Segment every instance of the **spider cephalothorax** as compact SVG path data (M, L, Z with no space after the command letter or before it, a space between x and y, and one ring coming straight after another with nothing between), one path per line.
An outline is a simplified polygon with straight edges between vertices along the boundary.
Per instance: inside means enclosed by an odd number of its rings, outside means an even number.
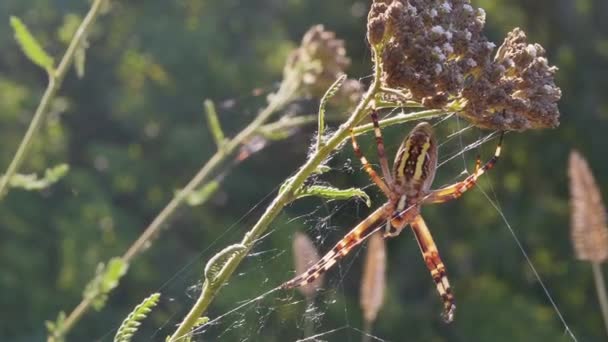
M454 299L445 268L431 234L419 211L423 204L446 202L459 197L466 191L474 186L479 177L494 166L500 156L502 136L494 155L482 168L478 159L475 172L462 181L437 190L430 190L437 168L437 145L431 125L425 122L420 123L409 133L398 150L391 173L384 151L384 145L376 111L372 111L371 117L373 122L378 154L384 180L375 171L361 152L355 137L351 132L353 148L373 182L378 186L389 200L355 227L322 258L305 272L282 285L283 288L292 288L304 285L313 281L330 268L339 260L384 224L386 224L385 237L395 237L408 225L412 228L426 264L444 304L444 319L448 322L452 321L455 308Z

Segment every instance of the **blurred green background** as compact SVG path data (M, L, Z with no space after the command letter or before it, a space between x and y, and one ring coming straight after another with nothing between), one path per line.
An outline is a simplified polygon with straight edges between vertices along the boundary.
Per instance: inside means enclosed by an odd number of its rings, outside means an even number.
M216 150L204 119L202 102L206 97L217 101L221 123L229 136L239 132L264 104L264 96L251 95L252 88L275 89L286 57L311 25L323 24L344 40L352 63L348 76L362 79L370 74L370 52L365 41L365 22L369 1L240 0L112 1L111 11L99 20L89 38L85 77L80 81L71 71L22 171L35 172L65 161L72 167L67 177L43 192L12 191L0 204L0 341L44 341L44 320L54 320L60 310L70 311L80 300L83 287L92 276L98 263L119 255ZM502 161L480 184L492 200L497 201L549 288L566 321L580 341L606 341L589 265L574 259L569 234L567 160L570 149L579 149L587 158L605 195L608 191L607 132L608 126L608 4L605 0L535 1L479 0L472 3L487 10L486 34L498 45L513 26L523 27L530 40L546 47L550 63L558 66L557 81L563 92L559 129L507 134ZM568 336L500 216L481 191L473 191L456 202L423 209L449 271L458 306L454 324L441 323L439 301L411 233L388 242L388 293L373 334L390 341L566 341ZM131 308L152 292L161 291L161 302L134 340L164 340L194 301L205 261L224 246L238 241L259 216L278 187L305 159L316 127L312 124L287 140L273 144L230 172L216 195L206 206L182 208L153 246L136 260L101 312L89 312L68 337L74 341L108 340ZM88 2L73 0L6 0L0 1L0 168L6 170L46 85L46 74L25 58L13 38L8 16L18 15L53 56L61 56L74 28L88 8ZM296 230L307 231L325 252L350 227L370 213L366 206L354 200L337 203L310 198L289 206L271 227L272 233L243 264L209 310L211 319L287 280L292 275L291 238ZM305 305L297 293L275 293L226 317L197 339L208 341L227 340L289 341L302 337ZM319 338L330 341L362 339L358 295L363 253L358 252L328 274L327 291L316 300L317 333L341 329ZM322 178L339 187L366 186L369 181L348 147L331 161L333 172ZM477 152L488 159L494 148L493 141L440 168L436 185L457 180L465 165L472 170ZM445 159L488 132L474 129L442 146L441 159ZM385 133L389 155L395 152L409 126L390 127ZM437 125L439 140L467 123L453 118ZM372 138L361 139L365 155L376 161ZM297 110L314 113L315 101L302 101ZM376 207L383 197L369 187Z

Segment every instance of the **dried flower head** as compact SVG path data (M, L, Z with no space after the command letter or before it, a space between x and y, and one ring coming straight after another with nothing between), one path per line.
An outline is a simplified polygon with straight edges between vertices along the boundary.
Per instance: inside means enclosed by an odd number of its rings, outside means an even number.
M361 285L360 300L360 304L363 311L363 315L366 322L371 323L375 321L378 313L383 303L384 295L386 284L385 274L386 266L386 253L385 242L381 232L377 232L372 235L369 240Z
M545 50L538 44L528 44L525 33L521 29L517 28L508 34L504 42L497 51L493 63L488 64L479 77L463 89L462 96L468 101L461 112L464 116L475 122L477 126L492 128L506 128L512 130L523 130L533 128L551 128L559 126L559 111L557 103L561 96L561 90L555 85L554 76L557 68L549 65L545 56Z
M296 232L293 241L293 250L296 273L301 274L305 272L309 267L317 262L320 258L316 248L308 236L304 233ZM311 283L297 288L305 297L310 298L314 296L316 292L321 286L323 282L323 275Z
M600 263L608 259L608 232L606 210L603 204L600 192L587 162L577 151L571 151L569 161L569 170L571 201L571 238L573 243L576 256L578 259Z
M350 60L346 55L346 50L344 46L344 41L336 38L335 33L324 29L323 25L317 25L310 28L304 35L300 46L291 53L286 64L284 73L287 74L292 72L296 72L300 74L304 89L304 93L310 96L321 97L327 89L344 71L350 64Z
M485 13L482 9L473 7L468 0L443 0L439 1L407 0L375 0L368 15L368 39L376 51L380 53L377 57L382 66L382 81L384 85L404 91L410 99L422 103L425 107L456 109L465 117L480 127L508 130L519 130L557 126L559 115L557 104L562 92L555 85L553 78L556 68L549 66L541 46L527 44L524 32L518 29L510 33L494 59L491 55L495 47L482 33L485 22Z

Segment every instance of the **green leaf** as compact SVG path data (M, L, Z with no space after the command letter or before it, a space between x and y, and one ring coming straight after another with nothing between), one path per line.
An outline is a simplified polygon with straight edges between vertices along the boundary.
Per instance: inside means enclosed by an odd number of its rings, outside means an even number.
M82 38L75 51L74 58L74 67L78 78L83 78L85 73L86 55L86 51L89 45L86 35L82 37Z
M362 190L358 188L340 189L327 186L322 186L314 185L305 188L297 192L295 198L297 199L310 196L316 196L332 200L340 200L349 199L353 197L357 197L363 199L368 207L372 206L371 205L371 200L367 194Z
M26 190L39 190L44 189L55 183L60 179L66 175L69 170L69 166L66 164L60 164L58 165L46 170L43 178L38 178L37 174L16 174L12 176L9 182L9 186L15 188L20 188Z
M134 309L123 321L114 338L114 342L130 342L133 336L137 331L142 322L157 304L160 297L160 293L154 293L145 299L138 305Z
M218 253L209 260L205 267L204 274L207 281L212 284L216 282L218 276L223 270L227 263L233 258L247 250L247 246L240 244L234 244L227 247Z
M335 95L346 79L347 75L343 74L329 87L322 98L320 102L318 117L318 127L317 150L318 150L324 145L322 140L325 129L325 111L327 103L331 97Z
M220 124L215 107L214 103L210 100L205 100L204 104L208 125L218 149L222 148L225 142L225 137Z
M328 172L331 171L331 167L330 167L326 165L318 165L314 172L316 174L323 174Z
M48 55L33 36L23 22L17 17L11 15L10 22L14 32L16 41L17 41L26 57L35 64L45 69L49 72L53 70L54 66L53 58Z
M98 265L95 278L91 280L84 290L84 297L92 301L93 307L97 310L101 310L105 304L109 293L119 284L119 281L126 272L128 268L128 264L124 262L121 258L115 257L110 260L106 266L102 262Z
M198 189L186 195L185 200L188 205L193 206L198 206L203 204L218 190L220 185L219 181L211 181ZM179 190L177 194L179 196Z
M45 323L48 333L48 337L47 342L64 342L64 325L66 317L65 312L61 311L58 315L56 321L46 321Z

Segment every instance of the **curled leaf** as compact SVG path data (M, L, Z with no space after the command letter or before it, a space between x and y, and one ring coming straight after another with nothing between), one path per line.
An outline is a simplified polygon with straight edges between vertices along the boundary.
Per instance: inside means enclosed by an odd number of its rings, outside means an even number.
M232 259L238 255L246 251L247 247L242 244L234 244L227 247L218 253L210 259L205 267L204 274L207 281L212 284L216 282L218 276L223 270L227 263Z

